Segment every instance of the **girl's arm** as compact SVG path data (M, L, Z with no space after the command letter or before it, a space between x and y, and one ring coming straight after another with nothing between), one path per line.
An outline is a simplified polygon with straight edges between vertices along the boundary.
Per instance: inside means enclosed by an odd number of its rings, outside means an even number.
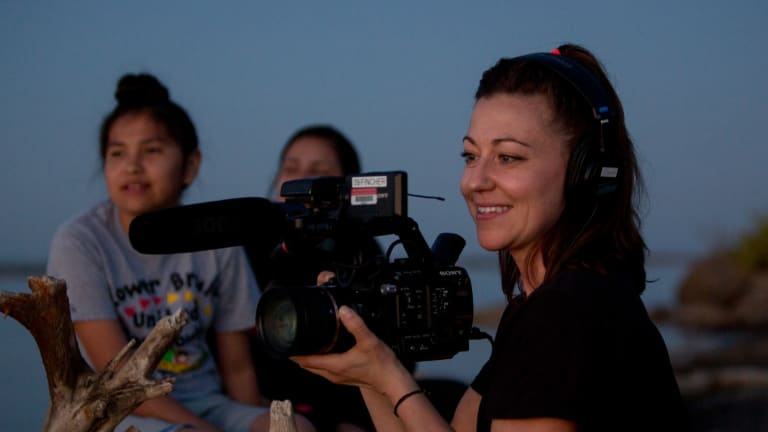
M79 340L94 368L98 371L102 370L119 352L128 342L119 323L115 320L75 321L74 327ZM203 431L215 431L216 428L199 417L168 396L163 396L143 402L133 413L136 415L155 418L176 424L191 424Z
M262 405L261 396L258 389L258 383L251 355L248 336L245 330L234 332L223 332L217 333L216 344L219 362L219 369L227 394L236 401L253 405Z

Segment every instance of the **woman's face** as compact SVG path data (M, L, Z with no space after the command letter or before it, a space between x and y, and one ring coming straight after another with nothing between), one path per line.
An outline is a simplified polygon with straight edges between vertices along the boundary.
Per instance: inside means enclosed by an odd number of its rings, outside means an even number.
M135 216L148 212L177 205L184 186L188 185L195 178L201 155L197 151L185 159L180 145L169 136L164 126L158 123L147 113L130 113L116 119L109 130L108 140L104 157L104 173L108 194L118 210L121 223L125 228Z
M332 145L325 139L317 137L308 136L301 137L290 144L281 163L277 177L275 195L279 201L283 201L280 192L282 184L286 181L311 177L328 176L340 176L344 175L339 159Z
M461 190L476 226L477 237L480 245L487 250L509 250L515 260L524 259L531 248L555 223L564 208L564 183L569 155L567 137L554 123L554 116L547 97L543 95L498 94L478 99L472 113L468 133L464 140L465 167L461 182Z

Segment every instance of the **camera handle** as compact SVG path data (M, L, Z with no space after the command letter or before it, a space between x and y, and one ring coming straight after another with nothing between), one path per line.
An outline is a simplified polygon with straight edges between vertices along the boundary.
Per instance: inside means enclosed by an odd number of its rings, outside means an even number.
M432 251L419 229L417 222L409 217L393 218L391 226L393 234L398 236L409 258L416 261L420 265L435 270L435 260L433 256Z

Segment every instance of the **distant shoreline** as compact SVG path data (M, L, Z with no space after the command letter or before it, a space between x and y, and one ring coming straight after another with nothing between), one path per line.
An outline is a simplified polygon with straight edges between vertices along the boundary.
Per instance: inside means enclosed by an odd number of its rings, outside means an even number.
M652 251L647 258L647 266L676 266L689 264L697 258L699 254L683 251ZM45 270L46 265L44 260L26 260L24 261L0 260L0 275L4 276L7 275L15 276L27 274L37 274ZM492 252L480 252L460 256L457 264L469 268L467 269L487 270L493 268L497 268L498 264L497 255Z
M44 262L0 262L0 277L23 277L35 275L41 275L45 273L46 265Z

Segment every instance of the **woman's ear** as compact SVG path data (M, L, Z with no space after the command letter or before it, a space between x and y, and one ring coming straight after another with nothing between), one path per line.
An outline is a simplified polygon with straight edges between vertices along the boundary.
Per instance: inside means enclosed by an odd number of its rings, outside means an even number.
M202 160L202 156L201 152L197 148L193 152L188 155L186 160L184 172L184 186L186 187L190 185L195 179L198 173L200 165Z

